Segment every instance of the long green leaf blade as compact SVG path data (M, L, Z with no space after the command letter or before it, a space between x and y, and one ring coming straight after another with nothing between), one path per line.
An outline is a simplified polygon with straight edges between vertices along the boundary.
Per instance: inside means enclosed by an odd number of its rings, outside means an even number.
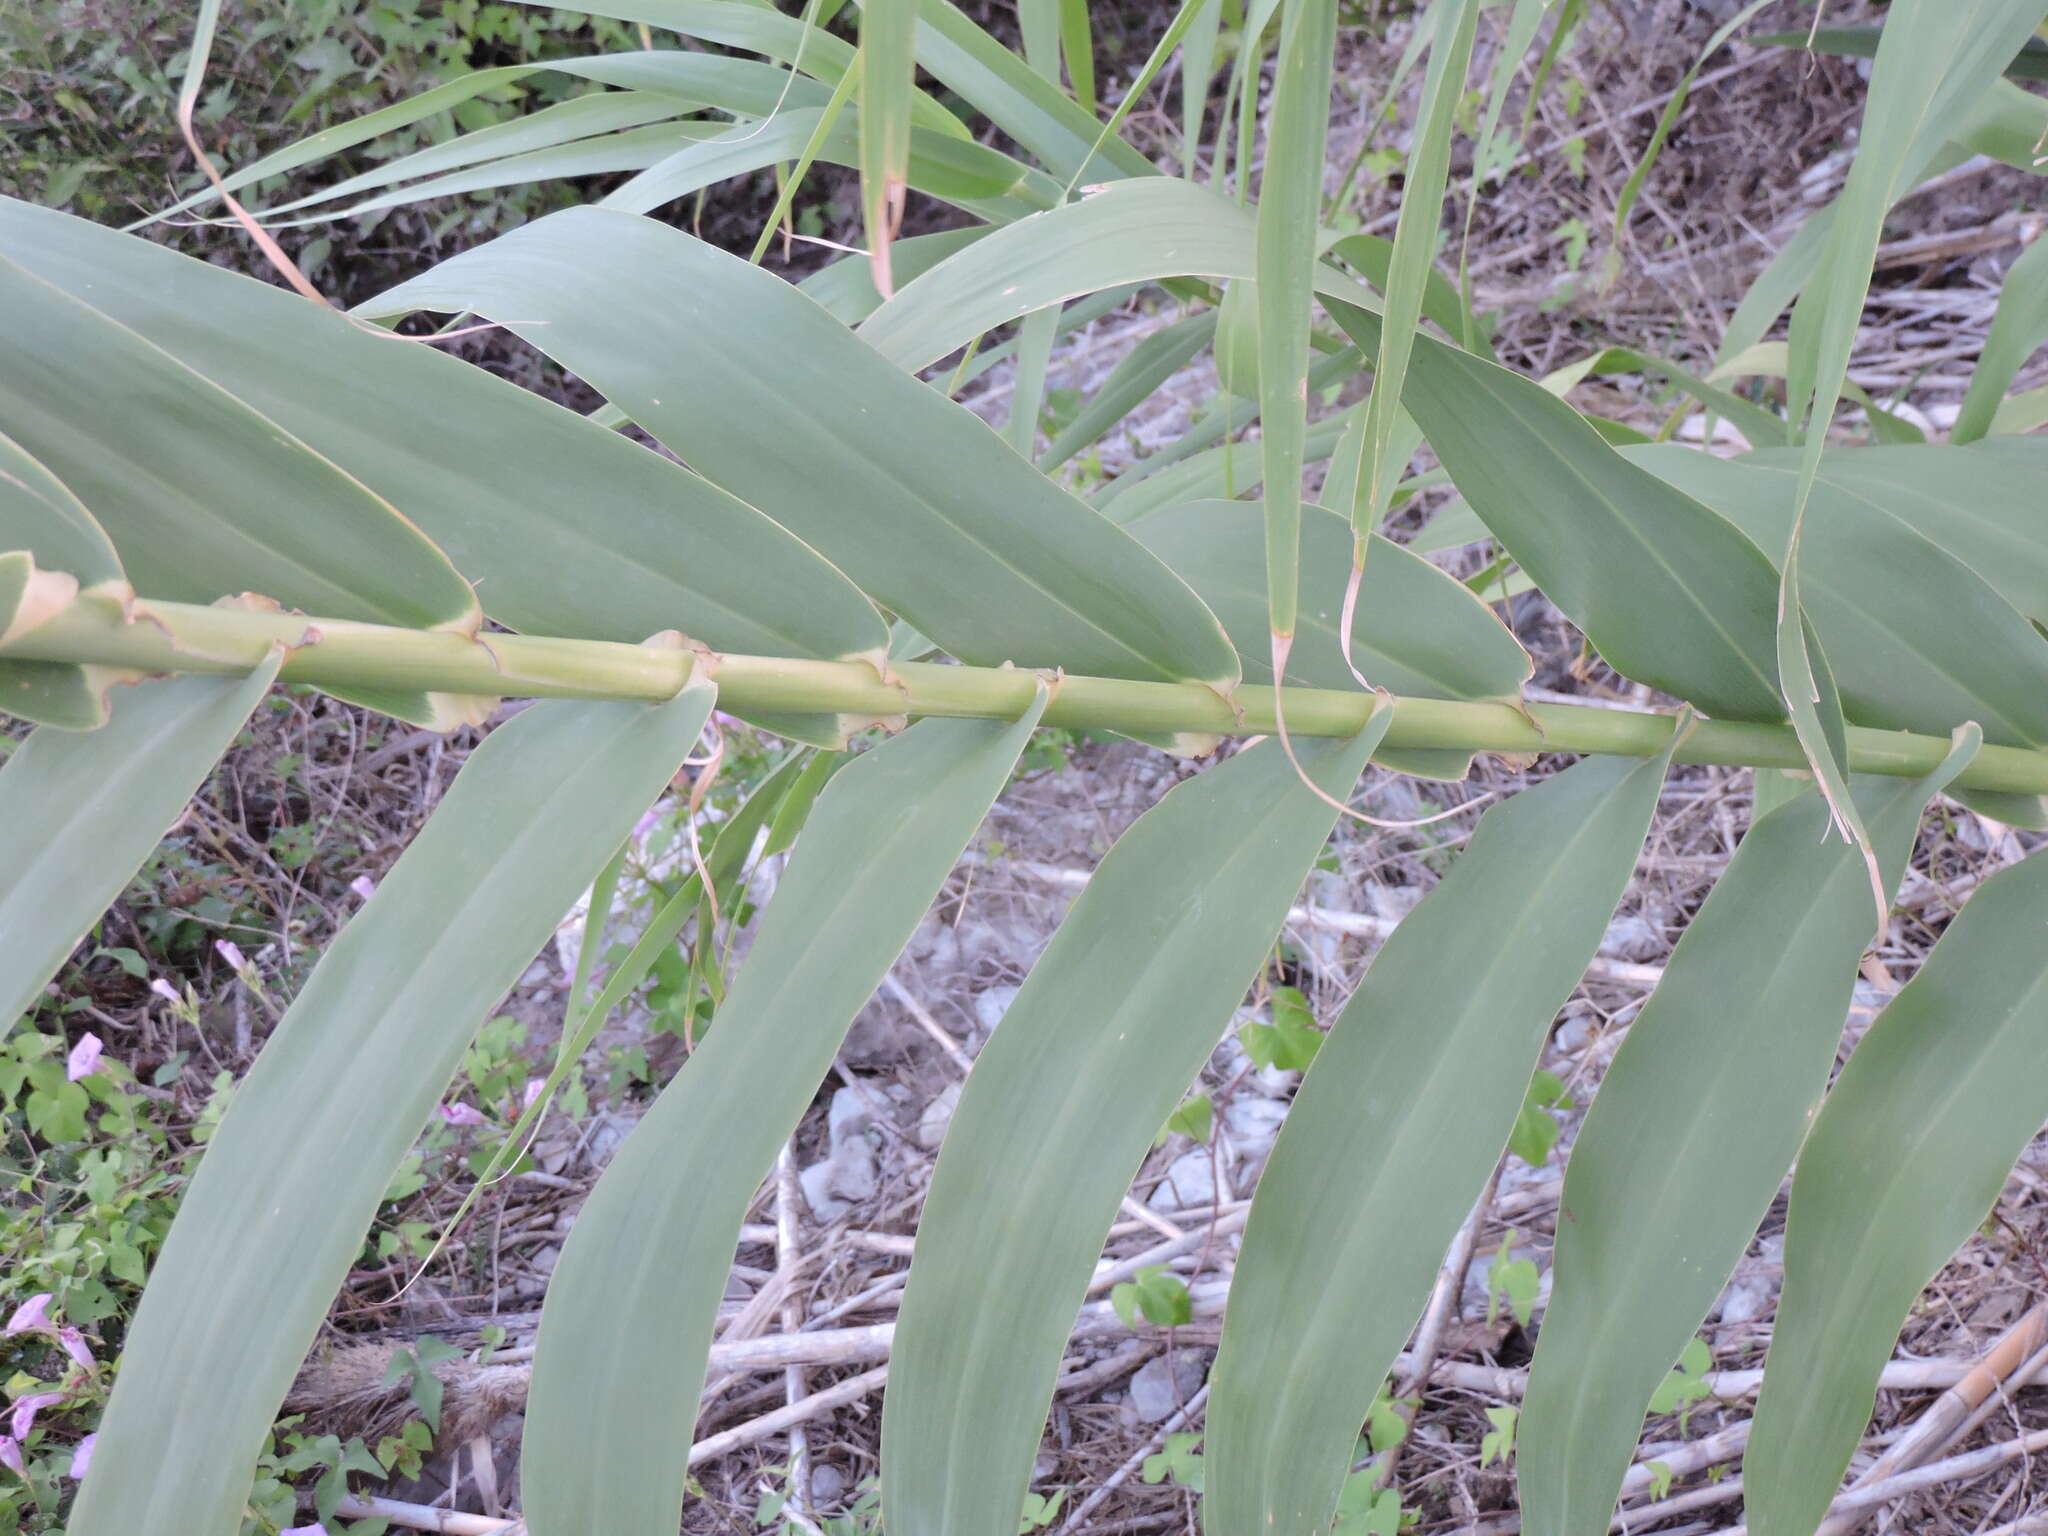
M1767 556L1725 519L1616 455L1580 415L1532 381L1418 332L1402 399L1465 494L1521 564L1618 669L1728 719L1783 719L1772 640L1777 574ZM865 323L859 333L903 367L922 367L973 335L1066 296L1175 274L1247 279L1255 266L1251 222L1234 206L1182 181L1162 179L1124 183L995 232L928 272ZM1369 352L1378 350L1379 322L1360 286L1325 267L1316 282L1326 310ZM1187 500L1193 494L1181 488L1163 500Z
M1269 622L1276 658L1294 637L1299 579L1299 532L1313 291L1332 84L1337 0L1285 0L1256 225L1256 309L1258 324L1258 397L1261 403Z
M2042 913L2048 909L2048 858L2037 855L1984 883L1914 977L1874 1024L1830 1093L1800 1154L1786 1232L1786 1277L1744 1471L1747 1525L1758 1536L1807 1536L1823 1516L1872 1411L1878 1377L1916 1295L1985 1217L2016 1158L2048 1115L2048 952L2042 941Z
M11 257L59 286L90 293L92 304L238 395L407 512L487 593L490 614L515 629L633 643L672 626L722 651L813 657L855 655L887 643L878 615L841 574L759 512L654 454L431 348L391 340L271 287L63 214L0 198L0 232Z
M124 1536L143 1531L235 1536L268 1429L397 1167L421 1130L484 1014L519 974L690 751L708 717L715 690L697 682L665 706L544 702L524 712L478 747L424 830L325 954L244 1081L181 1205L125 1344L121 1373L98 1433L102 1460L84 1483L68 1527L75 1536Z
M1826 281L1808 286L1793 309L1787 415L1795 423L1806 421L1805 448L1789 538L1782 559L1776 630L1780 690L1809 765L1844 835L1870 850L1847 787L1843 725L1823 676L1828 665L1811 644L1802 589L1801 529L1833 414L1844 387L1886 213L1906 187L1918 147L1928 135L1945 138L1950 126L1965 120L1975 93L1997 82L2001 68L2042 20L2042 0L1901 0L1890 10L1871 76L1858 147L1820 262ZM1886 899L1873 854L1866 858L1878 908Z
M276 288L60 213L0 198L0 241L13 259L92 304L238 396L405 512L477 583L492 617L516 630L633 643L672 627L719 651L826 658L882 652L887 630L867 600L839 570L758 511L664 458L467 364L422 346L388 338ZM826 719L807 735L832 741L839 726Z
M2048 642L1981 574L1881 505L1823 479L1816 484L1807 507L1801 545L1815 564L1804 583L1807 615L1832 658L1847 717L1860 725L1942 734L1963 718L1977 721L1989 742L2005 745L2048 746ZM1764 548L1784 548L1793 516L1798 480L1796 468L1780 456L1775 466L1752 458L1725 461L1682 447L1658 446L1622 450L1624 457L1653 471L1728 518ZM1977 456L1937 447L1956 475ZM1991 500L1977 484L1965 481L1973 510L1983 510ZM2026 512L2038 512L2039 501L2028 500Z
M1092 510L1051 484L970 413L893 368L787 283L678 231L632 216L584 208L553 215L457 257L372 303L379 314L422 308L489 313L589 380L708 477L760 508L834 559L862 588L960 659L1115 675L1235 683L1236 659L1214 618L1171 572ZM701 361L747 357L743 370L701 366Z
M1014 1536L1065 1342L1117 1204L1146 1150L1244 996L1337 812L1302 785L1277 743L1265 743L1179 785L1122 836L1088 884L977 1062L955 1113L927 1199L895 1340L883 1423L883 1501L891 1536ZM1384 710L1355 740L1299 748L1305 769L1331 794L1345 794L1384 729ZM996 1166L1007 1171L1000 1191L986 1177Z
M1436 27L1408 160L1384 294L1385 302L1373 388L1363 423L1363 456L1352 513L1357 562L1364 561L1367 536L1373 531L1408 457L1391 462L1403 390L1439 237L1455 130L1454 113L1462 100L1481 0L1439 0Z
M875 288L886 298L895 292L890 265L890 247L902 222L910 168L911 99L914 93L915 39L918 10L916 0L863 0L860 19L859 157L863 215Z
M1679 943L1653 996L1629 1028L1570 1153L1558 1227L1552 1292L1523 1404L1517 1459L1523 1521L1533 1536L1565 1536L1605 1526L1632 1458L1650 1399L1707 1314L1784 1179L1826 1088L1861 957L1872 936L1873 916L1861 857L1838 839L1824 844L1827 808L1810 790L1755 824ZM1923 807L1974 751L1974 738L1927 780L1858 781L1859 809L1874 838L1889 889L1904 870Z
M1237 1267L1207 1414L1205 1525L1212 1531L1302 1536L1327 1528L1368 1407L1422 1310L1443 1254L1506 1144L1544 1037L1597 947L1642 846L1667 765L1663 757L1643 762L1590 759L1486 812L1464 854L1382 948L1307 1072L1259 1184Z
M552 1280L540 1331L522 1460L525 1518L536 1536L570 1536L595 1529L623 1536L666 1536L676 1530L684 1495L684 1463L716 1313L746 1208L830 1066L847 1027L901 950L1014 767L1039 711L1015 723L929 720L852 762L824 790L710 1035L624 1143L582 1210Z
M0 327L9 337L11 363L0 383L0 414L11 438L69 488L110 536L133 581L153 598L202 602L247 589L314 613L419 627L473 628L481 615L474 595L446 557L388 503L244 402L101 312L10 261L0 260ZM97 426L110 418L122 425L113 435Z

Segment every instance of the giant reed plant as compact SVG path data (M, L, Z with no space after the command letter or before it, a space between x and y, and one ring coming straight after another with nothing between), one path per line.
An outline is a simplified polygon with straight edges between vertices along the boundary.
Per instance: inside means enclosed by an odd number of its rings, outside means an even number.
M1886 209L1972 152L2031 167L2048 107L2001 75L2042 21L2044 0L1895 0L1882 32L1848 186L1766 270L1733 322L1715 383L1641 357L1756 445L1728 460L1649 440L1492 361L1484 328L1433 261L1480 0L1435 0L1406 204L1393 242L1330 233L1320 196L1336 0L1260 0L1244 36L1278 35L1263 157L1251 146L1259 74L1241 53L1202 177L1168 177L1113 130L1171 56L1190 77L1185 162L1197 166L1219 0L1189 0L1123 104L1096 106L1084 8L1023 0L1027 57L1010 54L945 0L866 0L859 44L746 0L614 0L599 11L697 44L546 64L604 89L258 212L272 228L552 175L632 171L613 193L459 254L350 315L55 212L0 202L0 703L38 727L0 773L0 1017L26 1009L280 678L429 725L476 719L503 695L546 700L494 733L290 1006L206 1153L137 1315L71 1536L235 1532L259 1446L386 1189L486 1012L696 746L713 706L828 752L877 723L888 732L823 789L709 1037L627 1140L580 1215L545 1303L524 1440L524 1515L535 1536L669 1536L725 1268L746 1209L841 1043L1040 725L1088 725L1200 755L1228 735L1272 735L1173 790L1112 848L974 1069L937 1164L890 1360L881 1475L891 1536L1013 1536L1067 1332L1130 1174L1233 1013L1365 765L1458 779L1477 753L1579 753L1584 760L1488 811L1446 877L1383 948L1305 1079L1252 1207L1209 1403L1205 1516L1211 1536L1304 1536L1327 1527L1362 1419L1516 1117L1537 1051L1622 896L1672 761L1796 768L1807 782L1754 825L1629 1032L1570 1159L1552 1299L1529 1382L1518 1469L1527 1530L1604 1532L1648 1405L1796 1161L1781 1304L1744 1483L1752 1532L1807 1536L1838 1485L1907 1306L1980 1217L2048 1107L2048 863L2038 856L1987 881L1828 1090L1851 984L1934 795L2038 827L2048 789L2048 465L2037 400L2002 398L2041 331L2042 263L2016 265L1953 441L1855 446L1832 426ZM1685 706L1633 713L1522 702L1530 661L1474 593L1377 531L1422 440L1497 544L1615 669ZM860 167L872 249L795 286L647 216L725 177L823 158ZM1259 450L1229 452L1209 425L1081 499L1052 474L1208 345L1263 418ZM1184 305L1035 465L1025 456L1056 337L1145 285ZM495 320L592 384L609 404L582 418L381 327L421 312ZM923 372L1016 321L1017 431L998 437ZM309 164L519 77L489 70L239 170L230 189ZM745 856L721 843L594 1006L600 1017ZM1789 304L1787 404L1725 387ZM1481 138L1546 6L1515 0ZM960 210L952 233L893 240L909 191ZM1371 373L1364 404L1309 422L1311 389ZM819 779L775 776L748 828ZM1303 464L1323 460L1322 505L1302 503ZM613 429L628 421L675 451L661 458Z

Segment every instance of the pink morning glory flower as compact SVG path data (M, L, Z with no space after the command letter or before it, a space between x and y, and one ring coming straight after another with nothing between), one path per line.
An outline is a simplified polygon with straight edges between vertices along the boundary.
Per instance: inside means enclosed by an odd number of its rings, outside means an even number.
M60 1346L75 1363L88 1370L94 1369L96 1361L80 1330L74 1327L67 1326L58 1329L57 1335Z
M478 1110L468 1104L456 1103L441 1106L439 1112L444 1122L451 1126L479 1126L485 1124L485 1118Z
M5 1465L26 1481L26 1470L20 1446L12 1436L0 1435L0 1465Z
M10 1427L13 1438L17 1441L24 1441L33 1425L36 1416L42 1408L61 1402L65 1394L52 1392L27 1395L17 1400L14 1405Z
M230 940L220 939L215 941L215 949L218 955L238 973L247 969L247 961L237 945Z
M67 1080L75 1081L91 1075L97 1070L104 1044L96 1034L87 1031L74 1045L67 1058Z
M159 977L151 979L149 991L175 1006L181 1004L183 1000L180 993L164 978Z
M24 1332L44 1331L52 1327L47 1311L53 1299L53 1294L45 1292L32 1296L18 1306L10 1318L4 1330L4 1336L13 1336Z
M75 1481L83 1479L89 1470L93 1452L96 1442L96 1434L88 1434L75 1447L68 1471L69 1478Z
M363 900L368 900L374 893L376 886L368 877L358 876L349 883L349 890Z

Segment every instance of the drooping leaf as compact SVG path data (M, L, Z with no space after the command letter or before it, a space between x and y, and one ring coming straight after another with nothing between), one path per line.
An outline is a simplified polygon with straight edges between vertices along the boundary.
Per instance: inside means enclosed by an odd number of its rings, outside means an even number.
M1693 702L1719 718L1765 720L1782 717L1770 644L1776 576L1764 552L1724 518L1619 455L1571 408L1531 381L1451 347L1422 343L1412 365L1404 401L1460 491L1507 551L1620 672ZM1331 313L1363 344L1373 328L1370 315L1330 298Z
M1562 1196L1551 1296L1524 1400L1517 1460L1523 1521L1533 1536L1560 1536L1605 1525L1635 1450L1647 1406L1687 1342L1693 1339L1792 1164L1825 1088L1873 918L1862 858L1840 839L1823 842L1828 811L1810 789L1754 825L1669 960L1663 979L1629 1028L1573 1146ZM1875 840L1888 889L1903 873L1923 806L1975 751L1974 737L1928 780L1856 780L1860 811Z
M539 1337L522 1457L523 1514L536 1536L570 1536L587 1530L665 1536L677 1527L684 1494L684 1447L696 1419L706 1355L738 1232L754 1193L827 1072L850 1022L894 960L1012 771L1039 712L1036 706L1016 723L930 720L851 762L823 792L711 1033L624 1143L582 1209L550 1284Z
M1863 725L1941 735L1966 718L1982 725L1987 741L2005 745L2048 746L2048 641L1976 571L1887 509L1822 478L1808 501L1802 545L1813 566L1805 580L1806 612L1830 655L1847 717ZM1690 449L1662 446L1623 450L1623 455L1717 510L1764 548L1783 548L1789 535L1799 477L1790 453L1725 461ZM1956 449L1942 449L1952 466L1967 462ZM1984 498L1972 485L1969 499L1980 507Z
M0 412L12 440L64 484L105 530L136 586L159 599L203 602L246 589L327 616L429 628L473 629L480 615L474 595L444 555L386 501L239 398L108 316L10 261L0 261L0 323L11 339L14 361L0 385Z
M546 701L522 713L476 749L433 816L358 914L329 947L242 1084L182 1202L125 1343L122 1371L99 1429L97 1474L83 1483L68 1527L79 1536L152 1531L235 1536L260 1446L394 1173L424 1125L482 1018L543 945L565 911L682 763L709 715L714 689L696 682L665 706Z
M1278 743L1267 742L1179 785L1125 833L1101 864L976 1063L951 1124L926 1203L894 1344L883 1426L883 1505L894 1536L1014 1536L1067 1335L1117 1206L1133 1172L1244 996L1337 812L1302 785ZM1345 794L1385 727L1384 709L1355 740L1297 747L1306 770L1331 794ZM1006 1177L992 1187L986 1171L1000 1166Z
M0 1026L10 1029L140 867L234 739L276 675L276 660L245 677L191 677L150 683L124 695L111 723L89 736L43 728L15 749L0 772Z
M2048 457L2032 438L1989 438L1962 451L1946 446L1895 446L1832 449L1824 458L1816 481L1816 506L1826 508L1832 496L1902 521L1966 564L2030 619L2048 621L2048 529L2035 511L2048 497ZM1772 471L1782 482L1797 474L1797 450L1775 450L1744 456L1738 463ZM1768 509L1783 504L1785 492L1762 498L1763 511L1747 509L1745 517L1773 516Z
M1621 672L1698 704L1721 719L1782 719L1772 638L1777 577L1766 555L1726 520L1618 456L1578 414L1532 381L1419 333L1402 399L1465 494L1524 568ZM1237 279L1252 276L1251 228L1241 210L1182 181L1159 179L1116 184L1085 201L1007 226L931 270L863 324L860 334L903 367L922 367L968 337L1066 296L1124 282L1191 274ZM1325 268L1317 282L1324 307L1368 353L1378 347L1379 325L1362 290ZM1165 501L1201 495L1180 486Z
M1779 565L1781 581L1776 624L1780 691L1810 767L1843 833L1869 848L1847 790L1841 719L1828 707L1824 659L1816 653L1807 630L1800 543L1804 517L1836 405L1843 390L1886 213L1908 186L1929 138L1942 139L1966 118L1974 95L1988 85L2042 19L2041 0L1901 0L1890 9L1871 77L1857 150L1820 261L1825 280L1808 285L1794 306L1791 323L1791 365L1787 383L1788 419L1807 428L1789 537ZM1881 886L1874 859L1869 862L1873 887Z
M2042 914L2048 905L2048 859L2036 856L1989 879L1968 902L1918 972L1873 1025L1825 1102L1798 1159L1786 1234L1786 1277L1744 1471L1747 1524L1759 1536L1804 1536L1816 1527L1869 1420L1878 1377L1916 1295L1985 1217L2017 1157L2048 1114L2048 946L2041 942Z
M1179 580L1120 531L1042 477L971 414L887 364L790 285L673 228L599 209L557 213L449 261L367 306L385 315L423 308L491 314L593 383L706 476L765 511L835 560L864 590L964 661L1052 666L1109 675L1234 682L1235 658L1214 619ZM713 366L744 355L748 368Z
M867 600L824 559L754 509L679 467L575 415L432 349L392 339L277 289L76 218L0 198L0 239L13 259L67 289L232 392L410 515L480 587L492 617L517 630L634 643L670 627L724 652L823 658L880 651L887 633Z
M1515 1125L1542 1041L1594 952L1633 869L1662 785L1667 757L1638 762L1590 759L1488 811L1452 869L1385 943L1306 1074L1258 1187L1237 1268L1207 1412L1206 1528L1304 1536L1327 1527L1352 1458L1358 1427L1424 1305L1442 1258Z

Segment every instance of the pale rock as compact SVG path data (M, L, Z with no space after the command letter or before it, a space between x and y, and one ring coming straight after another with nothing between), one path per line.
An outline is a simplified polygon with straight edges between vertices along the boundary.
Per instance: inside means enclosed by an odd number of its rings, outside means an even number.
M927 1150L936 1150L941 1144L961 1096L962 1085L955 1081L945 1086L920 1114L914 1132L914 1137L918 1145Z
M1667 944L1662 930L1645 916L1639 913L1618 915L1610 924L1600 946L1600 954L1637 961L1654 958L1666 952Z
M1206 1378L1210 1355L1204 1350L1176 1349L1149 1361L1131 1377L1127 1401L1139 1422L1158 1423L1169 1418L1200 1390Z
M1269 1154L1287 1115L1286 1105L1272 1098L1236 1094L1222 1112L1223 1130L1241 1168L1254 1175Z
M1566 1057L1576 1056L1591 1040L1595 1027L1594 1020L1587 1014L1573 1014L1558 1026L1553 1038L1555 1049Z
M841 1469L829 1464L819 1464L813 1468L810 1481L810 1497L814 1505L828 1509L836 1506L846 1491L847 1483L846 1475Z
M1426 893L1423 887L1412 885L1394 885L1374 883L1368 887L1369 904L1373 915L1386 922L1398 923L1412 911Z
M1165 1213L1212 1205L1215 1199L1215 1184L1210 1151L1205 1147L1197 1147L1175 1160L1152 1195L1148 1205L1156 1212Z
M853 1205L873 1197L878 1186L874 1151L862 1138L851 1138L835 1148L828 1158L801 1171L798 1179L806 1201L818 1221L829 1222L847 1213Z
M977 1023L983 1033L992 1033L1004 1016L1021 989L1013 984L988 988L974 996L973 1007Z
M636 1122L632 1118L613 1112L603 1112L591 1117L584 1139L586 1154L593 1167L601 1168L608 1163Z
M828 1109L828 1143L835 1154L850 1140L861 1136L874 1122L884 1106L864 1083L855 1083L841 1088L835 1092Z
M1745 1260L1723 1292L1718 1303L1719 1320L1724 1325L1737 1325L1758 1320L1768 1313L1782 1283L1785 1239L1782 1233L1761 1238L1757 1241L1755 1254Z
M1311 905L1336 910L1347 910L1353 898L1350 882L1341 872L1313 869L1305 881L1304 894Z

